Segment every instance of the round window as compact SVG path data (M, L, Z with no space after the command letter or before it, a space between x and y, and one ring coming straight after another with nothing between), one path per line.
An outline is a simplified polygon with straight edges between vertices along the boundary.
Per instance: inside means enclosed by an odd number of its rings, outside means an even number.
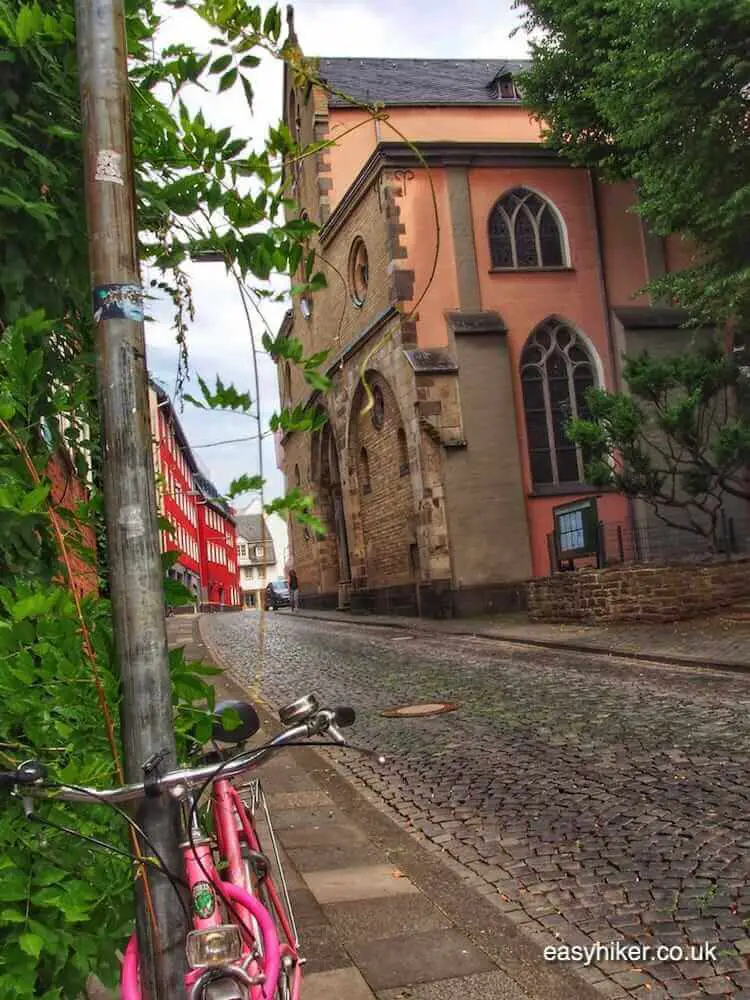
M383 428L385 415L384 410L384 397L382 391L378 385L373 390L373 398L372 421L374 427L378 430Z
M352 300L357 307L363 305L367 295L369 276L369 269L367 249L362 238L357 238L352 245L349 261L349 279L350 293Z

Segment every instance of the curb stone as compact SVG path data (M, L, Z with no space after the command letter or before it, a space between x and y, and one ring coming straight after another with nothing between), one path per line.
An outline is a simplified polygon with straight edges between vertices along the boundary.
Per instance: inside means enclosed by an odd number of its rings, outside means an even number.
M658 655L615 649L602 645L588 645L580 643L514 636L502 633L477 631L466 628L441 628L432 626L423 619L385 620L381 617L371 619L366 615L337 616L300 609L294 614L311 620L323 621L347 625L397 630L417 634L421 633L431 636L452 636L506 643L517 646L565 651L598 657L605 656L612 659L660 665L746 674L750 674L750 663L742 663L737 661L709 660L664 653Z

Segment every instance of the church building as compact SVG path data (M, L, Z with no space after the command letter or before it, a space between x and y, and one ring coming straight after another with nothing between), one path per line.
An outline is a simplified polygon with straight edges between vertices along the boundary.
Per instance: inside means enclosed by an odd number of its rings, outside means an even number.
M598 517L608 525L631 525L647 515L616 493L595 491L584 482L583 456L563 432L568 417L581 413L588 387L622 388L622 356L643 349L672 352L688 341L684 315L639 292L652 278L688 265L692 250L679 236L662 239L650 233L634 210L634 184L604 185L590 171L571 167L542 143L539 125L529 116L516 81L523 64L514 61L320 58L320 84L294 89L291 73L285 72L285 122L302 144L333 140L333 144L289 167L300 211L321 227L314 240L328 287L311 297L296 297L281 330L301 340L307 355L327 349L332 391L314 394L294 367L278 365L282 406L319 405L329 418L320 433L288 433L282 442L286 484L313 494L328 533L320 540L298 524L290 528L291 548L305 606L365 608L393 613L468 614L516 607L524 580L549 574L554 508L595 495ZM374 117L360 107L377 101L384 113Z

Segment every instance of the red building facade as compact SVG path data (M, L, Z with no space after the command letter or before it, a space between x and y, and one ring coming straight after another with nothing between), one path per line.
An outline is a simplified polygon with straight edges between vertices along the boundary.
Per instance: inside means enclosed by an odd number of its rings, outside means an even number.
M200 474L195 474L194 479L195 488L200 495L198 502L198 517L200 541L202 603L210 606L227 607L241 607L242 603L237 556L236 524L231 509L220 499L217 491L211 482Z
M152 383L150 387L150 408L159 513L170 522L172 530L160 532L161 552L177 551L180 555L168 574L189 590L200 607L238 607L241 603L236 548L235 524L230 510L218 496L217 490L201 474L186 437L168 396L161 388Z
M91 553L90 561L79 555L75 546L69 546L67 553L72 573L72 579L68 578L67 573L61 574L61 580L75 590L79 597L96 596L98 589L98 583L95 556L96 541L94 532L90 526L75 519L67 522L65 526L68 537L73 534L78 545ZM45 472L51 484L50 503L54 510L62 507L71 513L75 512L77 505L89 500L87 484L79 478L70 456L64 448L60 448L52 455Z

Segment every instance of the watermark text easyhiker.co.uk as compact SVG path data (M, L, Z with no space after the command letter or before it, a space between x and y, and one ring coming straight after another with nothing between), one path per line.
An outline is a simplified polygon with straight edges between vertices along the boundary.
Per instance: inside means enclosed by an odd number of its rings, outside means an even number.
M688 961L699 962L718 960L718 945L706 942L685 947L678 945L656 945L618 942L604 943L596 942L590 945L549 945L544 948L544 959L551 962L573 962L582 963L587 967L594 963L619 962L628 962L641 964Z

